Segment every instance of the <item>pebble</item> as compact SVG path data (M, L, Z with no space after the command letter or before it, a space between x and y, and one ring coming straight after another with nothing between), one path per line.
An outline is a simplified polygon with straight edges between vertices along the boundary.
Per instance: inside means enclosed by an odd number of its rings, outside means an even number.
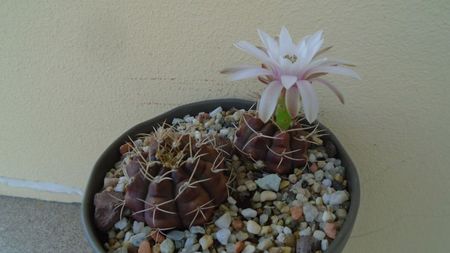
M327 170L326 171L334 169L334 163L332 162L328 162L324 165L323 170Z
M128 224L128 222L127 218L124 217L116 223L114 225L115 228L119 230L123 230Z
M347 211L345 209L341 208L340 208L338 209L337 209L335 213L336 213L336 216L340 219L345 219L347 215Z
M288 178L289 182L293 184L295 184L297 181L297 176L294 174L290 174Z
M296 243L296 239L295 235L289 234L290 235L286 235L286 236L283 243L285 246L294 247Z
M316 162L316 156L312 153L310 153L308 159L309 161L313 163Z
M318 214L318 211L316 207L308 203L303 206L303 212L305 219L308 222L310 222L314 221L314 220Z
M269 235L272 231L272 230L271 226L262 226L260 233L262 235Z
M175 250L175 246L172 240L167 238L160 244L160 249L161 253L173 253Z
M261 226L259 224L252 220L251 220L247 222L247 231L250 233L255 234L259 234L260 230L261 230Z
M287 235L292 234L292 230L290 228L286 226L286 227L283 228L283 233Z
M129 232L126 232L124 237L124 241L129 241L132 235L133 235L132 232L128 231Z
M326 187L331 187L332 185L332 181L329 179L325 179L322 181L322 185L324 185Z
M334 221L335 217L336 218L334 214L332 212L328 211L324 211L322 215L322 221L325 222L330 222Z
M326 251L328 248L328 244L329 244L327 239L325 239L321 241L321 247L322 251Z
M199 242L203 250L206 250L213 245L213 240L212 236L208 235L205 235L200 238Z
M317 240L322 240L324 239L326 235L323 231L319 230L315 230L313 234L313 237Z
M309 253L313 252L312 246L313 238L310 236L300 236L300 238L301 239L297 240L296 247L296 253Z
M322 181L324 177L324 173L323 170L317 170L314 174L315 180L320 182L321 181Z
M268 215L263 213L263 214L260 215L259 219L260 225L263 225L268 221L269 217Z
M141 232L145 225L144 222L140 222L134 221L132 228L133 232L134 233L136 234Z
M216 238L222 245L226 245L231 234L230 230L227 228L223 228L216 232Z
M255 182L261 189L268 190L272 190L278 192L280 186L281 178L276 174L269 174L255 181Z
M244 224L243 223L240 219L233 219L232 224L233 229L238 231L242 229Z
M216 220L214 224L218 227L221 228L228 228L230 226L232 218L229 212L226 212L220 217Z
M259 250L263 251L268 249L273 246L273 243L271 239L265 238L261 240L260 240L256 248Z
M337 231L337 228L335 223L326 223L324 227L324 230L327 236L332 239L335 239Z
M152 253L151 245L150 244L148 240L143 240L139 246L138 251L138 253Z
M169 239L176 241L182 240L185 236L185 233L182 231L177 230L173 230L168 233L167 234L167 238L171 238Z
M244 250L245 245L244 241L239 241L239 243L238 241L234 247L236 253L238 253L242 252L243 248Z
M332 193L329 200L329 204L332 205L339 205L343 203L348 200L349 200L349 198L346 191L337 191L333 193Z
M228 203L232 205L236 205L237 201L232 197L230 195L227 199Z
M142 233L141 233L131 236L129 241L134 245L134 246L139 247L139 246L144 239L146 238L146 234Z
M203 227L197 226L193 226L190 228L190 232L194 234L205 234L205 229Z
M279 185L280 189L283 189L289 186L290 184L290 182L286 180L282 180L284 181L281 181L280 186Z
M257 186L255 182L251 180L249 180L245 182L246 188L250 191L255 191L257 188Z
M245 218L250 219L248 218L253 218L257 216L257 211L253 209L249 208L248 208L241 210L241 213Z
M218 107L209 113L210 117L215 117L223 111L223 108L222 107Z
M244 241L248 239L249 236L248 233L242 232L243 231L238 231L240 232L236 233L236 239L240 241Z
M290 210L292 219L296 220L297 221L301 219L303 215L303 211L302 208L301 208L297 206L293 206L295 207L291 207Z
M277 194L275 192L271 191L263 191L262 193L261 191L260 200L262 202L268 201L272 201L276 199L277 199Z
M300 236L310 236L312 233L311 228L309 227L306 228L300 231Z
M249 244L247 245L246 245L242 252L243 253L254 253L256 250L255 246L254 246L250 244Z
M196 242L196 237L188 237L186 240L185 244L184 245L185 248L189 248L193 246Z

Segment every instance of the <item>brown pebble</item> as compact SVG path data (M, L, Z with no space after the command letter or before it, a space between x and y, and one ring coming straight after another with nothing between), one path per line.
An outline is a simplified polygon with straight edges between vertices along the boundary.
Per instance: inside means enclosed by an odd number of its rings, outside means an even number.
M152 231L150 235L153 240L157 243L161 243L166 239L164 235L156 231Z
M139 253L152 253L152 249L149 241L147 240L143 240L145 241L142 241L139 247L138 252Z
M239 219L235 219L232 221L232 225L233 229L234 229L238 231L242 230L243 226L244 226L243 222Z
M335 223L326 223L324 227L324 231L329 238L334 239L335 239L337 231L337 227Z
M244 241L238 241L235 246L235 251L236 253L240 253L245 247L245 245Z
M312 163L310 167L309 168L312 173L316 172L318 169L318 167L316 163Z
M303 216L303 209L297 206L294 206L290 208L291 215L292 219L297 221L301 219Z
M287 246L291 247L295 247L296 243L296 239L295 235L291 234L290 235L286 235L286 236L284 240L284 245Z
M130 151L132 146L131 145L133 144L129 143L126 143L120 146L120 151L121 155L122 155Z

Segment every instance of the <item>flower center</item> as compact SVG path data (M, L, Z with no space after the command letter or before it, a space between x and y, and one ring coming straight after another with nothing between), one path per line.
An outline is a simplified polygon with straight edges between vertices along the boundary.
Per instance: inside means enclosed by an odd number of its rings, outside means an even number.
M292 62L290 63L295 63L297 59L297 57L294 53L294 55L287 55L289 54L286 55L282 58L288 59L288 60Z

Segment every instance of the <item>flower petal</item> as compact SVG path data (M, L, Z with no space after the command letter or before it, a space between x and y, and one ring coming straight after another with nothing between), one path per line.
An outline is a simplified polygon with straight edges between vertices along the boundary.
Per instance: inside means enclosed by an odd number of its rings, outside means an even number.
M278 99L280 95L281 91L283 87L279 81L273 81L266 87L261 96L261 98L258 104L258 116L262 121L266 123L268 121L269 121L274 112L277 105Z
M283 56L287 54L291 54L293 53L294 45L292 41L292 39L287 29L283 26L280 32L279 45L279 52L281 56Z
M296 84L290 88L291 89L286 90L285 98L286 102L286 106L289 113L292 118L294 118L297 116L298 116L300 104L299 95L299 90Z
M342 94L335 85L334 85L326 80L325 80L321 78L316 78L309 81L316 81L322 84L323 84L332 90L338 98L343 105L344 103L344 98Z
M297 78L296 76L288 75L282 75L281 78L281 82L286 89L288 89L297 82Z
M311 75L317 73L326 73L337 74L347 76L349 76L356 79L361 80L360 76L354 71L348 68L337 66L321 66L314 68L306 73L306 79Z
M274 58L278 57L278 44L275 40L274 38L273 38L265 32L261 30L257 29L260 38L267 50L267 54L271 57Z
M241 69L236 71L232 73L230 73L230 80L234 81L239 80L245 79L252 78L265 75L272 75L272 74L269 70L257 67L255 67L253 68Z
M246 41L240 41L234 44L238 49L239 49L255 57L259 60L269 65L273 65L273 60L263 51L250 43Z
M301 80L298 84L299 89L302 100L303 110L305 114L306 120L310 123L314 122L317 119L319 107L318 100L317 96L314 89L309 81Z

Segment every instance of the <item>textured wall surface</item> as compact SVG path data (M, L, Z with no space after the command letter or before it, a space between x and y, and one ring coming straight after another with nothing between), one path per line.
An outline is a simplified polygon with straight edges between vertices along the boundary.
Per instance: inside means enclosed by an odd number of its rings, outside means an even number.
M363 190L360 212L353 234L345 252L446 252L448 229L450 225L449 155L450 147L450 70L450 4L449 0L421 1L392 0L388 1L253 1L0 1L0 176L4 177L57 183L73 187L83 188L95 160L107 145L129 127L180 104L211 98L228 97L249 98L263 87L256 81L230 82L217 71L237 63L249 63L255 60L232 47L232 43L241 39L257 42L256 27L274 34L285 24L296 39L323 28L327 45L334 45L331 55L355 62L364 81L330 77L340 85L347 102L345 106L339 105L337 99L327 90L319 88L321 104L321 121L332 129L347 148L359 170ZM80 199L76 196L47 194L0 185L0 194L4 194L71 201Z

